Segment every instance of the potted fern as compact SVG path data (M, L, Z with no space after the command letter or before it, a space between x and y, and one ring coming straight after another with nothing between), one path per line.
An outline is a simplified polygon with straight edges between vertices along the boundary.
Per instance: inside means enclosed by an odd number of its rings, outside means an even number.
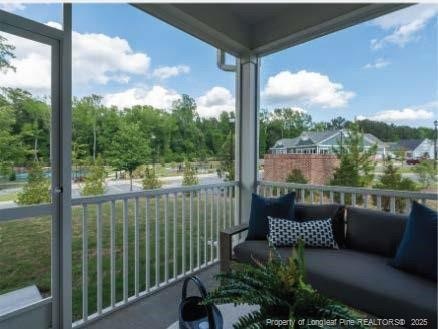
M274 326L268 324L267 320L288 320L286 328L294 329L301 328L343 328L341 321L350 320L348 328L364 328L357 320L353 311L344 305L320 294L307 283L305 273L304 254L303 256L304 247L301 241L295 249L291 257L284 262L272 245L269 258L265 264L253 258L255 266L244 264L238 264L229 272L220 274L215 277L221 282L219 287L208 295L206 303L219 304L232 303L236 305L246 304L259 306L259 309L241 317L234 327L236 329L263 328L278 328L278 325Z

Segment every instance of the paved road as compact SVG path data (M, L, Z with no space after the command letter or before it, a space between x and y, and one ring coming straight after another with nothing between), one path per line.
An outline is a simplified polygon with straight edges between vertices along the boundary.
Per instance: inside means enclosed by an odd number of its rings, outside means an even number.
M119 180L117 181L107 181L107 186L105 194L112 194L125 193L130 192L130 184L129 180ZM200 185L213 184L224 182L215 174L202 174L198 176ZM176 176L172 177L166 177L161 179L163 184L162 187L164 188L168 188L181 186L183 177L181 176ZM78 184L73 184L72 189L72 198L76 198L80 197L80 188ZM0 202L0 209L15 207L17 205L11 201L6 201L4 202ZM136 179L133 183L132 191L142 191L141 181ZM0 193L4 194L13 192L17 192L22 189L13 188L15 189L10 189L0 190Z

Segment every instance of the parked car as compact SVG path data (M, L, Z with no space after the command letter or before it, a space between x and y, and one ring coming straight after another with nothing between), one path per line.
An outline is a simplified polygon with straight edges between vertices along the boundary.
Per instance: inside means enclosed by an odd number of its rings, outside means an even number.
M411 158L406 160L407 165L415 165L419 163L420 163L420 159L416 158Z

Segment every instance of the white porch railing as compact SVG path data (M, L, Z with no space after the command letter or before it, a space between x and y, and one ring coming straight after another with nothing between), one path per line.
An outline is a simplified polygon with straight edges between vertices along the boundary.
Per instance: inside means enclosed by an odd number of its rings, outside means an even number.
M438 193L429 193L405 191L385 190L364 188L337 186L314 185L290 183L281 182L259 181L257 189L258 193L265 196L278 196L292 191L296 191L296 197L298 202L314 204L321 204L337 202L337 203L359 207L369 208L388 211L392 213L409 213L412 201L416 200L424 204L429 203L432 208L437 208Z
M218 184L162 189L73 199L73 226L80 227L80 232L73 233L82 235L81 255L76 260L82 263L80 272L75 274L75 255L73 255L73 280L81 282L80 300L82 307L80 315L76 314L73 326L80 327L105 314L111 312L159 289L185 276L217 262L219 258L218 238L220 230L235 224L235 194L237 183L228 182Z

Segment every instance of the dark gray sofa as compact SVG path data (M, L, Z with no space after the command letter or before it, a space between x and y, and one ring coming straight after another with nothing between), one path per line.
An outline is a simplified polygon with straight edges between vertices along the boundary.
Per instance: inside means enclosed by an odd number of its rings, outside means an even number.
M308 278L312 286L324 294L379 318L402 318L406 320L406 327L411 326L411 319L427 319L427 328L437 328L437 283L416 275L393 268L387 263L395 254L403 234L407 216L391 214L372 210L334 205L297 205L295 215L297 220L313 219L329 217L334 218L333 222L335 237L340 247L338 250L332 249L305 248L305 261ZM241 262L251 263L253 257L264 262L267 258L269 252L267 240L245 241L235 246L232 253L231 246L232 235L245 231L246 225L236 227L221 232L221 270L228 270L231 259ZM285 257L289 257L293 248L278 248L279 253Z

